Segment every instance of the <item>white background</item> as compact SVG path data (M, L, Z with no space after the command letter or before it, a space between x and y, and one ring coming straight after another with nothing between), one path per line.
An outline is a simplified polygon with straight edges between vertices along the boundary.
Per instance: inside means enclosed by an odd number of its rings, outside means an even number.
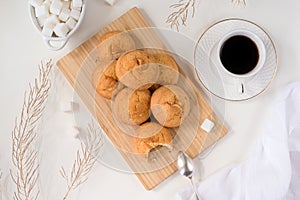
M264 28L271 36L276 46L279 59L279 63L277 75L269 88L259 96L251 100L240 102L226 102L226 108L225 121L230 131L229 135L221 141L211 154L203 161L205 178L216 171L227 165L244 160L255 141L259 136L273 100L280 89L290 82L300 80L300 2L296 0L248 0L246 8L241 8L232 4L229 0L198 0L196 4L196 10L195 17L188 20L187 27L181 27L180 32L195 40L212 24L223 19L233 17L243 18L255 22ZM24 92L28 88L28 84L37 74L37 66L41 60L46 60L50 58L57 60L86 40L129 9L134 6L138 6L151 24L156 27L170 28L165 22L167 17L172 11L169 7L176 0L117 0L117 4L111 8L101 0L88 0L86 14L82 24L78 30L72 37L67 45L62 51L54 52L46 49L40 36L36 31L31 23L28 12L27 1L12 0L8 1L2 1L0 8L0 23L1 27L0 38L0 90L1 94L0 107L0 168L3 173L3 177L0 181L7 192L5 199L11 199L12 195L10 192L12 188L8 175L11 164L11 132L13 128L15 117L20 113ZM62 199L65 189L65 185L58 172L61 165L70 167L78 145L78 141L65 133L74 124L74 115L62 113L59 109L59 103L70 100L73 96L73 90L56 68L53 91L52 89L47 109L50 111L43 121L45 136L41 145L41 150L44 158L41 164L41 199ZM71 199L173 199L174 195L179 189L190 186L188 180L176 174L165 181L152 191L147 192L134 175L121 173L107 168L101 165L96 165L86 183L71 195Z

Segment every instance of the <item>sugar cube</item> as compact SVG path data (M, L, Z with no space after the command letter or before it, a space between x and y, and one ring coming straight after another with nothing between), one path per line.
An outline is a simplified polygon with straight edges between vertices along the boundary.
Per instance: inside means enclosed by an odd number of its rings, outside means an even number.
M53 33L53 29L47 28L44 26L42 30L42 34L45 36L51 37Z
M45 25L44 23L44 27L49 28L55 29L54 28L55 26L56 25L46 20Z
M59 19L64 22L66 22L68 19L70 15L70 9L68 8L63 8L60 14L59 15Z
M38 24L39 22L40 27L43 27L45 23L47 18L45 17L39 17L38 19L37 17Z
M75 127L70 128L67 132L67 134L72 136L76 138L77 137L78 137L80 133L80 129L74 126Z
M81 11L81 8L82 6L75 7L73 3L72 4L71 2L70 7L72 10L76 10Z
M62 10L67 8L70 9L70 2L68 1L63 1L62 4L63 2Z
M72 0L72 8L81 8L82 6L82 0Z
M76 20L78 20L80 16L80 11L72 9L70 13L70 16Z
M211 131L214 126L214 123L208 119L205 119L201 126L201 130L202 129L208 133Z
M45 4L42 5L35 8L35 14L37 18L44 17L48 17L49 15L49 11L47 5L43 5Z
M43 3L43 4L48 6L49 10L50 8L50 6L52 2L49 0L45 0Z
M69 29L65 23L58 23L55 27L54 29L54 33L59 37L63 37L66 36L69 31Z
M70 30L74 28L77 22L72 18L69 18L66 22L67 27L70 29Z
M44 1L42 5L42 7L43 5L49 14L47 16L51 15L50 14L50 8L51 2L49 1Z
M32 6L36 8L37 7L42 5L43 1L44 0L30 0L29 2Z
M50 37L52 36L55 25L46 21L43 27L42 32L43 35Z
M65 102L61 103L60 107L61 111L65 112L69 112L73 111L73 102L69 101L70 102Z
M51 4L50 9L50 13L57 15L59 15L60 12L62 8L63 4L62 2L58 0L54 0Z
M54 26L60 22L57 16L55 15L50 15L47 19L46 21L49 23L52 23Z

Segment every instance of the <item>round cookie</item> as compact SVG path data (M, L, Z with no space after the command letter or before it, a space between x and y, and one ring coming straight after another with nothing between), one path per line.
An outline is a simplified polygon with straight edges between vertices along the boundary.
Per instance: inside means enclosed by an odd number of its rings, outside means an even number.
M111 37L118 34L122 33L122 31L112 31L110 32L105 33L100 39L99 38L98 45L99 45L106 40Z
M158 67L155 63L155 61L153 57L144 51L140 50L135 50L126 53L121 56L118 60L116 66L116 74L119 80L125 85L130 88L142 90L150 88L153 84L153 83L157 81L159 73L158 71Z
M156 90L155 91L152 95L151 100L151 110L154 116L158 122L162 125L166 127L176 127L180 126L180 125L188 115L190 110L190 103L189 99L187 95L180 87L173 85L165 85L167 86L162 86Z
M142 154L147 154L153 149L159 146L165 146L171 149L172 147L172 136L169 130L168 129L163 127L157 123L152 122L148 122L143 124L135 130L134 146L136 150L137 153Z
M112 61L104 70L102 65L99 65L95 70L92 77L93 86L94 86L98 94L107 99L111 99L116 88L118 83L118 80L115 72L115 68L117 61Z
M157 81L158 84L163 85L170 85L178 83L179 75L178 69L179 70L178 66L176 62L170 54L164 52L162 53L158 53L153 55L157 64L158 64L159 68L159 77Z
M113 103L113 110L114 114L118 119L124 123L131 125L137 125L141 124L147 120L149 118L150 114L150 102L151 98L149 90L135 90L135 91L129 88L125 88L118 93Z
M113 31L107 33L100 38L98 44L98 51L99 57L101 61L110 60L114 60L118 58L124 53L128 51L134 50L136 48L134 40L131 37L128 33L119 31Z

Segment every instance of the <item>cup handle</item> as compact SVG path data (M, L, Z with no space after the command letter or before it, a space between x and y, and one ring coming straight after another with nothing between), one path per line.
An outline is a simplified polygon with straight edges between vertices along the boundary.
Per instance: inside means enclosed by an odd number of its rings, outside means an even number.
M235 83L236 89L239 94L241 94L241 95L246 93L245 83L244 83L240 80L236 80Z
M244 94L245 92L245 84L244 83L240 83L240 84L239 88L240 86L239 91L240 94Z
M44 42L48 49L55 51L61 50L66 44L68 40L68 38L67 38L60 40L53 40L45 38L44 37ZM56 46L55 46L50 42L52 41L56 41L61 42Z

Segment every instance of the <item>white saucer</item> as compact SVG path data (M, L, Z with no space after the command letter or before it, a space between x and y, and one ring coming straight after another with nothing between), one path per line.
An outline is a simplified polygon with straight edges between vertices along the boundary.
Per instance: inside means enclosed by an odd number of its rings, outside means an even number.
M215 24L210 27L202 34L195 47L194 58L196 73L204 86L213 94L223 99L236 101L241 100L245 100L256 96L263 92L271 82L276 74L278 62L275 46L270 37L261 27L249 21L240 19L226 19ZM240 78L236 78L229 75L220 69L223 68L217 60L218 58L217 49L219 42L227 33L238 29L247 30L257 35L261 39L265 46L266 52L266 59L264 64L260 70L254 75L250 77Z

